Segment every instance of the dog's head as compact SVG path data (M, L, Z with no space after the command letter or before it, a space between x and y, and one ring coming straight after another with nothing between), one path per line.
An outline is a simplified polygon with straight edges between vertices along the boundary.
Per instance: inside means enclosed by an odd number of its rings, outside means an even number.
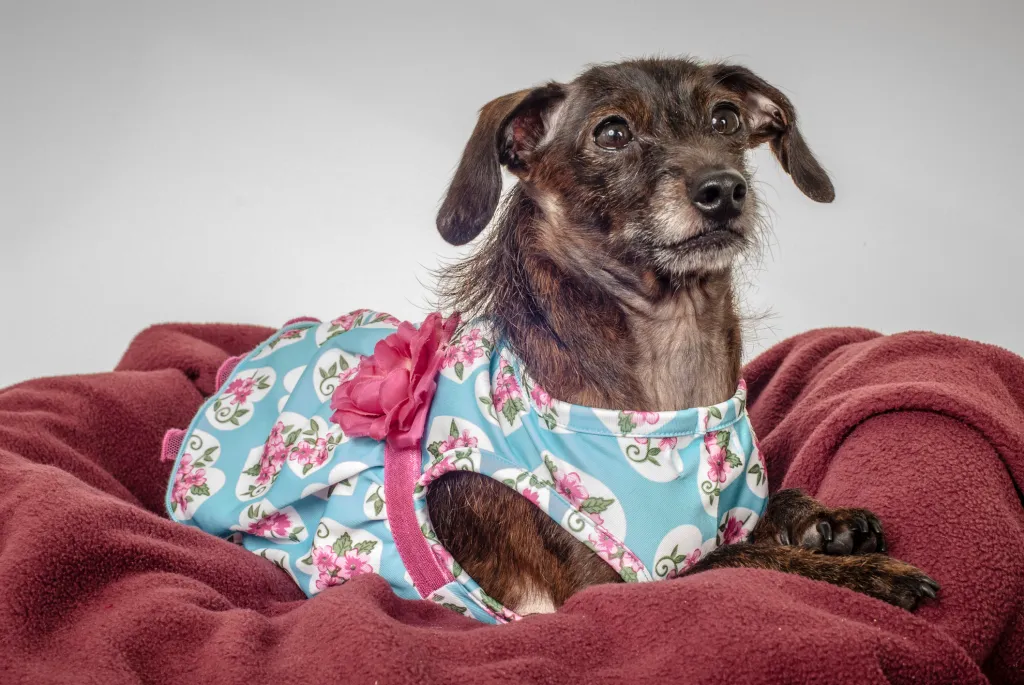
M517 176L525 193L546 217L547 243L579 243L580 232L606 246L632 267L664 277L697 276L727 269L753 238L757 214L744 152L766 142L803 194L822 203L834 199L832 183L800 135L793 106L781 92L745 68L719 64L705 65L686 60L641 60L591 68L569 84L555 83L506 95L484 106L438 215L437 226L445 240L458 246L474 239L491 220L501 195L501 165Z

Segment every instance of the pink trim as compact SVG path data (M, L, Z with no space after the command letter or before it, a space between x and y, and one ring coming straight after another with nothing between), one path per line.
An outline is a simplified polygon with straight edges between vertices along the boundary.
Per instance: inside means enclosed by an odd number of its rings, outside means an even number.
M243 355L239 356L231 357L224 361L217 371L216 378L216 386L219 390L226 382L235 368L246 357Z
M282 327L286 327L293 324L300 323L308 322L313 323L323 323L320 319L313 317L298 317L290 320L286 322Z
M174 462L180 449L186 434L186 430L176 429L171 429L165 433L162 443L160 461L163 462Z
M418 524L413 499L413 493L420 470L420 447L418 443L411 448L397 449L386 443L384 462L384 485L388 519L396 547L407 571L421 597L426 598L454 579L434 555Z

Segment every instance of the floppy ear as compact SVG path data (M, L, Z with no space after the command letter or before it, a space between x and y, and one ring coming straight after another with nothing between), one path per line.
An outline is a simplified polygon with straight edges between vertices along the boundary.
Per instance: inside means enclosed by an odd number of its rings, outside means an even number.
M548 130L554 107L564 99L564 88L558 84L550 84L542 87L515 92L493 100L483 107L437 216L437 229L447 242L454 245L464 245L476 237L492 218L500 198L502 186L500 166L504 165L511 171L522 178L528 177L530 169L530 155Z
M715 66L715 75L719 83L741 96L745 102L746 118L752 147L767 141L784 170L789 174L797 186L805 195L818 202L832 202L835 196L834 188L827 174L816 159L801 135L796 123L796 111L789 99L777 89L746 68L732 65Z

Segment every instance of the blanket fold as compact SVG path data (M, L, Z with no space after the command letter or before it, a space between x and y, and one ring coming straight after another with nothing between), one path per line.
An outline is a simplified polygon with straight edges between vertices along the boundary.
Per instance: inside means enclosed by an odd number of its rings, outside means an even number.
M217 371L226 358L248 351L272 332L259 326L159 325L139 333L113 373L32 380L0 391L0 683L236 683L328 680L346 683L500 682L717 682L943 683L1024 682L1024 360L999 348L924 332L885 336L859 329L826 329L794 337L765 352L746 368L752 419L767 458L772 490L798 486L831 505L872 508L886 525L891 554L921 567L942 584L941 597L913 614L840 588L774 572L733 568L665 582L596 587L576 595L559 612L500 627L485 626L431 603L399 600L378 577L361 577L307 600L292 580L275 565L227 542L171 522L161 512L170 465L159 460L162 436L169 428L183 428L215 387Z

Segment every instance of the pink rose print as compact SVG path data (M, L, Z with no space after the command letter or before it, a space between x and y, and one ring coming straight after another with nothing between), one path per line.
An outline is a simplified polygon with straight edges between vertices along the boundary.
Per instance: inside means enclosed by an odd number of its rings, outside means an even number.
M675 449L678 442L678 438L674 437L668 437L660 439L658 447L662 450L671 449Z
M634 411L621 411L618 416L619 420L619 429L622 434L628 434L634 431L637 427L645 425L656 425L660 419L660 415L656 412Z
M452 368L459 379L463 379L466 366L472 365L475 361L484 357L491 347L491 343L483 337L480 328L473 328L462 335L457 341L453 341L445 350L442 368Z
M432 482L446 473L457 470L453 454L446 454L443 458L436 462L426 469L420 480L419 486L425 486Z
M543 412L550 408L552 401L552 397L545 389L538 385L535 385L531 393L531 396L538 409Z
M702 550L698 547L685 556L678 553L678 546L676 546L669 555L661 558L655 563L655 573L660 577L670 579L678 577L699 561L702 555Z
M735 517L730 516L720 533L723 546L744 541L747 537L747 533L744 529L742 521Z
M535 505L539 507L539 495L538 491L531 488L524 488L521 494Z
M285 445L283 431L285 425L281 422L277 422L273 428L264 449L257 467L256 480L257 485L267 485L275 480L288 455L288 449Z
M563 476L555 475L555 484L557 492L566 498L571 503L575 506L578 506L589 497L589 493L581 481L579 474L574 472L570 472Z
M724 448L719 446L716 432L705 433L704 441L708 452L708 462L709 466L708 477L709 480L716 483L724 483L727 476L726 452Z
M247 532L250 534L263 537L270 537L287 538L289 534L291 523L287 515L282 512L274 512L250 523Z
M354 377L338 388L332 396L331 407L334 411L332 420L340 425L346 434L357 437L370 437L376 440L387 440L397 448L409 448L417 444L423 433L431 399L437 387L436 376L443 360L443 348L459 323L457 315L445 320L436 312L426 318L418 329L406 321L400 324L397 331L377 343L373 355L362 360Z
M341 584L353 577L373 572L369 556L378 542L370 540L361 542L354 545L350 534L345 532L331 545L323 545L315 548L302 562L315 567L317 576L315 583L316 590L322 590L328 587Z
M496 380L493 392L493 400L495 409L501 413L507 401L517 399L522 396L521 390L517 381L512 373L503 373Z
M232 395L231 402L236 405L244 403L252 393L254 389L255 382L253 378L236 378L229 384L224 393L226 395Z
M459 437L451 436L447 437L440 445L439 450L442 453L461 448L474 448L478 446L478 439L469 435L468 429L464 429Z
M605 558L615 553L620 546L619 542L615 538L605 531L599 530L595 536L590 536L589 540L593 543L598 554Z
M182 457L175 478L171 497L172 501L183 513L191 499L188 494L207 494L205 468L193 468L193 454L185 453Z
M324 545L313 549L312 556L313 564L320 570L326 569L337 565L338 558L330 546Z
M339 563L340 569L340 575L345 579L349 579L358 575L372 573L372 566L367 562L367 557L356 550L351 550L345 554Z

